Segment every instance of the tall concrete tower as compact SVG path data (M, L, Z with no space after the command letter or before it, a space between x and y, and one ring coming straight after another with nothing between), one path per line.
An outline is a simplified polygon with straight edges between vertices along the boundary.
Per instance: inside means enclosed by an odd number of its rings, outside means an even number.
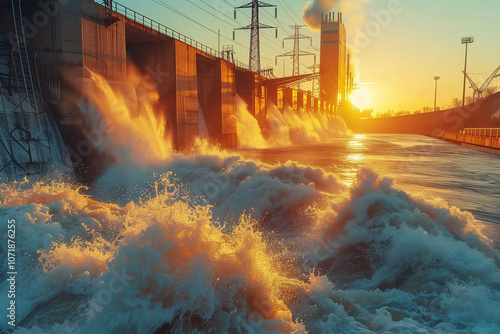
M320 95L321 99L328 101L336 106L340 100L344 100L346 91L346 59L347 55L346 44L346 32L345 27L342 22L342 13L338 13L337 21L335 21L335 16L333 11L323 16L322 14L321 31L320 71Z

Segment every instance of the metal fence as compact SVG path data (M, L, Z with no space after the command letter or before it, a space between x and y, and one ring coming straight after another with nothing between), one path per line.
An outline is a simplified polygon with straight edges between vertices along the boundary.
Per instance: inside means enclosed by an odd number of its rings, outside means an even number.
M469 135L480 137L495 138L500 138L500 128L466 128L463 130L463 134L468 135Z
M114 1L105 1L103 5L133 21L164 35L178 40L196 48L197 49L217 58L224 58L222 53L186 36L164 25ZM249 66L237 60L227 60L240 68L248 70Z

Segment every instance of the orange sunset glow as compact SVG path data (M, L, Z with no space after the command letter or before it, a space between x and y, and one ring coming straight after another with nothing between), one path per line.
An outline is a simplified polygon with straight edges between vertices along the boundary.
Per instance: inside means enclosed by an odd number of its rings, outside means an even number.
M29 334L254 334L500 333L500 42L500 0L141 0L0 0L0 234L1 273L0 278L0 333Z
M279 39L276 39L273 32L262 30L261 43L261 68L273 67L275 75L292 75L292 61L283 57L275 66L275 56L283 53L292 46L292 41L282 49L281 39L293 34L290 24L309 24L311 32L301 31L313 38L313 47L309 46L307 41L302 41L300 45L304 51L316 53L319 58L320 38L317 20L322 11L342 12L347 34L347 47L352 56L352 68L355 84L371 83L360 88L366 92L353 92L353 98L361 109L373 109L375 113L421 110L425 107L434 107L434 76L439 75L437 105L442 109L449 108L454 98L462 99L464 56L464 46L460 43L462 36L475 36L475 42L469 46L468 71L473 79L481 83L491 74L500 63L497 56L500 52L500 45L496 43L498 30L497 19L500 15L500 7L495 0L485 0L475 3L464 0L449 2L395 0L391 1L367 0L341 1L332 0L324 1L280 0L278 4L283 6L277 21L273 23L274 12L262 9L262 20L278 28ZM217 33L220 28L220 45L233 44L237 60L248 63L248 31L238 32L236 41L232 39L232 29L247 24L249 12L243 12L233 21L233 12L228 3L222 1L212 6L218 10L213 16L204 14L199 7L207 6L202 3L197 6L187 3L169 4L169 8L157 3L149 3L142 8L146 14L157 19L166 18L173 29L182 30L188 21L199 29L203 25L214 28L210 30L202 29L192 34L201 35L208 44L217 49ZM300 73L311 73L312 57L300 58ZM172 9L183 10L191 13L197 23L191 22L186 18L176 16ZM303 13L313 2L317 8L309 21L303 22ZM468 83L466 96L472 96L473 91ZM500 86L499 78L492 82L491 87ZM132 6L134 1L124 0L123 4ZM311 85L306 83L302 89L312 89ZM233 1L236 7L239 2Z

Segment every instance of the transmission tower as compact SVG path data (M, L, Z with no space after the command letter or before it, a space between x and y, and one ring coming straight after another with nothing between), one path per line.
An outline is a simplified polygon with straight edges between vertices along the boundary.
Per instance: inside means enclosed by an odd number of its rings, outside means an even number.
M277 28L267 25L259 23L259 7L275 7L275 17L277 17L277 10L276 5L272 5L261 1L256 0L252 0L252 1L244 5L234 8L234 19L236 19L236 9L241 9L252 8L252 20L251 24L243 27L234 29L235 30L251 30L251 35L249 57L249 62L250 70L256 72L260 72L260 52L259 29L270 28L276 29L276 38L277 36ZM235 34L233 30L233 39L235 39Z
M299 64L300 56L304 56L313 55L314 57L314 63L316 63L316 54L310 52L302 51L300 49L300 40L305 39L309 39L312 47L312 37L303 35L300 33L300 29L305 25L300 25L294 24L296 25L291 26L295 31L294 35L287 37L283 39L283 48L284 46L285 40L294 40L294 46L293 50L280 55L276 56L275 61L277 66L277 61L278 57L291 57L293 60L293 68L292 75L297 77L300 73L299 68Z
M315 75L312 80L312 90L313 96L318 97L319 97L319 93L320 87L318 78ZM320 65L315 62L314 65L307 67L307 68L312 70L314 74L318 74L319 73Z

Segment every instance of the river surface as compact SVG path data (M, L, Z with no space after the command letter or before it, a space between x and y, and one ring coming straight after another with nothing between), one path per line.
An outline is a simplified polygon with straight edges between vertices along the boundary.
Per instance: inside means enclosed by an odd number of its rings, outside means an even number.
M346 185L351 186L360 167L374 170L377 174L390 177L394 182L395 187L413 193L442 198L450 204L459 208L470 212L479 220L488 226L496 241L496 247L500 247L500 156L488 154L425 136L417 135L377 134L360 134L347 138L338 138L314 144L284 148L275 148L241 151L243 156L272 164L282 163L288 160L296 161L302 164L321 168L338 176Z
M124 159L109 167L89 189L48 175L44 180L0 185L0 220L15 222L15 234L0 233L2 263L16 274L0 273L0 303L4 312L0 330L17 333L315 333L500 333L499 204L500 158L423 136L381 135L355 135L302 146L224 151L200 140L188 151L152 161L143 158L148 145L134 151L119 147L109 153ZM15 257L7 254L8 239L15 239ZM13 299L16 310L5 312ZM15 323L6 323L6 315L14 317ZM15 288L15 297L8 292Z

